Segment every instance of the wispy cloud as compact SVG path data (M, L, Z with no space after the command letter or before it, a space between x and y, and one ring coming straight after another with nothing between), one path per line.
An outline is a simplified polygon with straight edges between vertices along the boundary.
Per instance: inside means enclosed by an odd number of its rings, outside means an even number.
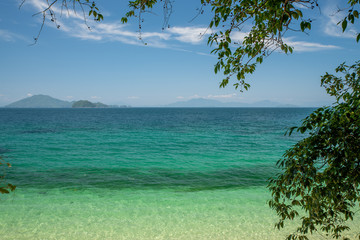
M197 98L201 98L201 96L197 94L195 94L187 98L192 99Z
M209 95L205 98L214 99L226 99L236 97L236 94L234 93L230 94L216 95Z
M242 42L244 39L248 34L248 32L245 32L240 31L232 33L231 37L234 42Z
M209 35L209 32L207 32L207 28L195 27L174 27L167 29L167 33L168 32L172 34L172 38L182 42L194 44L198 44L202 42L202 41L207 38L204 36Z
M285 37L287 38L283 38L283 41L290 46L294 47L294 51L297 52L312 52L324 50L335 49L339 49L340 47L333 45L329 45L320 43L303 41L298 41L293 37ZM236 32L232 34L232 40L235 42L242 42L244 39L248 34L248 32Z
M126 44L139 45L144 45L144 43L139 40L139 33L137 32L126 30L126 26L119 22L107 23L103 22L95 24L80 13L76 13L73 11L63 11L55 5L51 8L55 13L57 17L55 25L53 22L46 22L46 26L55 27L59 26L59 30L68 34L69 36L78 38L83 40L104 41L118 41ZM141 36L144 42L149 40L149 43L153 43L156 47L164 47L157 43L159 39L169 39L169 34L158 32L143 32ZM45 1L39 0L29 0L24 3L31 6L40 12L48 6ZM42 18L42 14L38 15Z
M60 27L59 29L69 35L83 40L104 41L115 41L133 45L144 45L144 43L152 47L165 48L174 48L170 41L174 43L179 42L194 44L199 44L204 40L209 33L207 33L207 28L199 27L182 27L176 26L161 32L150 32L144 31L140 34L136 31L131 31L127 30L128 26L118 22L103 22L95 24L89 28L84 22L86 20L83 15L79 13L77 14L72 11L64 11L62 12L60 8L55 5L51 7L57 16L57 23ZM25 2L40 12L48 6L45 1L39 0L29 0ZM49 26L56 27L56 25L51 22L45 22ZM88 24L93 23L89 19ZM142 41L138 40L140 36Z
M327 6L324 10L325 20L324 33L330 36L336 37L349 38L354 38L356 35L358 31L356 29L353 24L348 24L347 29L344 33L342 30L342 26L337 24L346 16L347 12L345 11L339 11L339 10L335 5L333 6Z
M141 97L135 96L129 96L128 99L139 99Z
M209 99L225 99L238 98L237 94L235 93L231 93L229 94L221 94L215 95L211 94L202 96L197 94L192 95L192 96L186 97L180 96L176 98L180 99L196 99L200 98Z
M126 29L126 26L119 22L109 23L100 23L93 27L89 30L84 24L83 22L78 21L73 24L76 29L77 30L69 32L70 35L85 40L91 40L114 41L132 45L144 45L145 42L153 47L167 47L162 41L170 38L170 34L159 32L145 32L141 33L141 35L137 32L130 31ZM142 40L141 42L139 39L140 35Z
M91 96L91 99L101 99L103 97L97 96Z
M67 33L70 36L84 40L99 41L112 41L132 45L144 45L145 42L148 46L159 48L167 48L175 50L186 51L193 52L185 49L181 49L177 46L179 42L194 45L202 43L206 40L211 31L204 27L185 27L175 26L160 32L147 32L145 31L141 33L141 42L139 39L140 35L139 32L128 30L129 25L125 25L119 22L103 22L95 24L89 29L87 25L84 22L84 17L80 13L76 14L72 11L70 11L62 14L62 17L57 19L57 22L60 26L60 30ZM333 45L327 45L319 43L302 41L297 41L290 37L283 40L294 48L296 52L309 52L340 48ZM44 10L47 6L44 0L27 0L26 3L31 5L39 11ZM232 38L233 42L242 42L244 37L249 33L245 31L232 33ZM331 24L326 28L329 33L340 32L331 30L332 27L339 27L334 24L335 18L331 18L332 20ZM52 8L56 12L57 16L61 16L61 10L55 6ZM194 53L202 55L209 55L201 52L194 52ZM51 26L56 27L52 22L48 22ZM5 38L11 39L11 35ZM348 33L352 33L351 29ZM90 24L92 21L88 21Z
M283 38L284 42L290 46L294 47L294 51L297 52L311 52L324 50L335 49L340 49L340 47L333 45L328 45L319 43L302 41L296 41L292 39L295 39L291 37L289 38Z
M23 36L12 32L4 29L0 29L0 40L8 42L13 42L17 40L25 40L25 36L24 38Z

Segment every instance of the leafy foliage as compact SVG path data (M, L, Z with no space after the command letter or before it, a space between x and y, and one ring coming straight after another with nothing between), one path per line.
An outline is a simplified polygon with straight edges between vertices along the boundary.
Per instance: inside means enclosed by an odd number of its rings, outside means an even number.
M8 168L12 166L11 165L3 160L3 159L0 155L0 168L2 171L0 175L0 194L7 194L15 190L16 186L12 185L13 184L6 183L5 179L5 175L6 169L4 168Z
M271 179L268 187L272 193L272 198L269 204L277 213L280 218L276 226L282 228L286 219L292 220L301 213L305 215L301 218L302 224L294 234L290 235L287 239L307 239L306 234L320 230L335 238L341 237L342 232L349 229L345 222L353 219L354 213L360 201L360 61L350 67L342 63L335 71L342 74L344 78L327 73L322 77L321 82L328 94L335 97L337 101L333 106L320 108L305 118L300 127L290 128L290 135L294 129L302 133L310 134L286 152L281 160L276 165L282 170L277 176Z
M217 30L209 37L208 44L212 45L217 44L212 52L218 55L218 62L215 66L215 73L221 71L226 76L219 86L224 87L229 83L230 76L236 75L238 82L234 84L235 88L241 87L246 90L251 86L245 82L245 76L254 72L256 68L257 64L261 64L266 56L270 55L275 49L279 48L286 53L292 53L293 48L289 46L283 41L283 37L286 31L290 29L290 24L294 21L300 21L300 30L304 31L311 28L311 20L305 20L301 11L293 4L300 1L280 1L276 0L270 1L205 1L212 5L212 10L215 15L210 23L209 27ZM244 39L239 42L235 42L238 47L234 50L232 39L232 34L236 31L240 32L247 27L247 25L251 26L249 31L245 31ZM317 5L316 1L301 1L307 8L312 8Z
M354 20L359 18L359 11L356 9L355 8L356 5L360 3L360 0L349 0L348 2L349 6L348 10L348 14L343 20L338 23L338 24L342 23L341 24L342 27L343 33L346 29L349 21L352 25L356 21ZM359 42L360 38L360 33L358 33L356 37L356 41Z

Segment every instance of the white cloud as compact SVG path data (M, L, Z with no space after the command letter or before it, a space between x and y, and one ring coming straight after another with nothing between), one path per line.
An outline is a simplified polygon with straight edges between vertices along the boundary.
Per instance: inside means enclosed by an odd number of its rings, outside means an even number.
M30 5L36 9L36 10L40 12L41 11L46 8L47 8L48 5L47 5L45 1L39 0L29 0L25 1L23 5Z
M288 37L290 38L283 38L284 42L290 46L294 47L294 51L297 52L311 52L323 50L336 49L340 49L340 47L333 45L327 45L319 43L310 42L300 41L294 41L292 37Z
M207 99L229 99L234 98L239 99L242 97L238 97L236 93L230 93L228 94L222 94L216 95L210 94L206 96L201 96L197 94L195 94L191 96L188 97L178 96L177 99L196 99L200 98Z
M69 12L64 12L60 19L61 11L57 6L52 6L58 17L57 22L60 26L60 30L66 33L72 37L78 38L83 40L100 41L113 41L131 45L136 45L143 46L145 42L149 46L159 48L167 48L175 50L186 51L186 50L175 47L176 41L192 44L201 44L211 32L207 28L201 27L181 27L175 26L163 32L142 32L141 35L142 41L139 40L139 32L126 30L128 26L118 22L103 22L95 24L89 30L87 25L84 22L83 16L80 12L77 14L70 10ZM284 38L285 42L294 47L295 51L300 52L307 52L340 48L333 45L326 45L319 43L300 41L296 41L291 38ZM44 0L27 0L26 3L31 5L39 11L43 10L48 6ZM241 42L248 33L247 31L239 32L241 31L232 33L232 38L233 42ZM334 32L338 33L342 31L334 31L330 29L335 26L334 25L335 18L331 18L331 24L324 29L330 33ZM2 33L0 29L0 38L7 39L15 39L14 35ZM57 26L51 22L46 23L53 27ZM199 52L194 53L209 56L209 55ZM93 23L90 19L87 24ZM352 33L351 29L348 33Z
M207 28L195 27L173 27L166 30L175 36L172 37L177 40L182 42L194 44L198 44L204 40L204 36L210 34L207 32Z
M246 35L247 37L248 33L249 32L243 32L240 31L232 33L231 38L233 42L242 42L244 39Z
M29 93L26 95L29 97L33 96L33 94Z
M340 49L340 47L333 45L329 45L313 42L302 41L298 41L294 40L294 37L285 37L287 38L283 38L283 41L290 46L294 47L294 51L299 52L311 52L323 50L334 49ZM234 32L231 37L232 37L233 42L242 42L244 39L248 34L248 32Z
M72 35L75 36L80 37L83 39L101 40L116 41L121 42L126 44L137 45L143 45L146 43L154 47L167 47L160 41L164 40L168 40L170 38L170 34L159 32L142 32L141 35L143 42L139 40L140 35L138 32L134 32L126 30L126 26L120 22L110 23L100 23L93 27L90 32L87 28L84 28L83 23L79 22L78 24L78 28L82 27L82 31L78 31L77 35Z
M215 95L208 95L207 98L216 99L223 99L232 98L236 96L236 93L233 93L231 94Z
M338 11L337 7L333 6L327 6L324 11L324 15L326 16L325 22L326 21L324 28L324 33L330 36L336 37L349 38L355 38L358 31L356 29L353 24L348 23L347 29L344 33L342 30L342 26L337 24L346 16L347 12L348 11Z
M189 99L200 98L202 98L197 94L194 95L189 97Z
M13 42L17 40L25 40L25 38L24 37L20 35L4 29L0 29L0 40L2 40L8 42Z
M213 55L208 53L198 52L194 52L197 54L202 56L206 56L217 57Z
M309 4L305 3L299 3L295 2L294 4L295 8L307 9L311 9L311 4L307 3Z
M137 96L129 96L128 99L139 99L139 97Z
M138 38L140 33L124 30L125 26L121 23L115 23L117 22L113 23L101 23L95 26L94 28L94 32L100 34L105 35L116 36L120 36L134 38ZM141 35L142 38L147 39L145 38L155 37L166 40L169 39L169 34L157 32L143 32Z
M101 99L103 97L95 96L91 96L91 99Z
M133 45L144 45L144 43L152 47L163 48L172 48L167 40L173 40L193 44L199 43L205 38L201 38L201 34L206 34L206 28L192 27L174 27L169 29L165 32L141 32L141 42L139 39L140 35L139 32L126 30L127 26L119 22L103 22L95 24L89 28L84 22L84 17L79 11L77 15L74 11L63 11L62 15L58 4L51 7L57 16L57 24L60 25L60 30L65 32L72 36L83 40L104 41L115 41ZM32 6L39 12L47 8L48 6L45 1L39 0L29 0L24 3ZM47 26L56 27L56 25L51 22L46 22ZM92 25L93 21L86 19L88 24Z
M58 22L60 16L63 18L75 18L80 20L84 20L82 13L83 12L79 12L77 13L73 11L72 10L72 6L68 8L70 9L68 12L64 7L63 9L59 8L57 4L55 4L51 6L51 8L56 15ZM30 5L38 11L38 12L34 14L38 14L42 16L42 12L43 10L48 8L49 6L49 4L44 0L26 0L24 3L24 5Z
M92 26L88 25L95 23L90 19L83 19L84 17L81 12L76 13L70 9L70 11L64 11L61 14L61 9L55 5L52 8L56 15L56 25L52 22L46 22L47 26L55 27L58 25L60 26L59 30L65 32L71 36L84 40L105 41L118 41L126 44L139 45L144 45L145 42L154 47L165 47L159 40L168 40L171 34L160 32L143 32L141 35L143 42L139 41L139 32L130 31L126 30L126 25L119 22L105 23L106 22L97 23ZM31 6L40 12L49 6L43 0L29 0L24 3ZM41 14L38 15L42 18ZM85 20L88 22L85 24Z

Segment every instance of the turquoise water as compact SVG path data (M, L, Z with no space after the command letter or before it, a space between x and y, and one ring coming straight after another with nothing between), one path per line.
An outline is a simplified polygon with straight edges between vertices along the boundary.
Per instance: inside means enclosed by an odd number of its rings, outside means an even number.
M129 109L0 109L0 152L13 166L7 174L8 181L18 186L16 192L8 196L0 196L0 239L280 239L293 229L292 224L283 231L274 230L275 214L266 206L269 195L266 189L267 179L276 172L274 165L286 149L301 138L297 135L287 137L283 135L287 128L299 124L301 119L313 110L304 108L208 109L133 108Z

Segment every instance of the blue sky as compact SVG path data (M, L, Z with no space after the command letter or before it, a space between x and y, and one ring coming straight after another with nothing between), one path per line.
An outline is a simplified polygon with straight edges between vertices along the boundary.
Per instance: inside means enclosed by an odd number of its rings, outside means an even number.
M295 47L295 51L291 56L275 52L258 67L255 74L248 76L247 81L252 85L249 91L241 93L230 84L224 89L218 87L223 76L214 74L213 67L217 60L216 56L210 54L211 49L207 44L207 34L206 30L211 14L208 8L204 14L191 21L196 14L201 1L187 0L176 0L173 5L174 11L169 21L170 27L163 30L163 16L161 7L154 9L154 13L144 15L145 20L142 27L142 36L147 45L138 39L138 19L132 19L126 24L121 24L120 20L127 10L127 1L110 0L97 2L105 18L101 23L86 21L92 30L88 30L80 11L76 14L63 12L62 16L57 15L58 30L53 22L47 21L37 44L29 47L41 27L41 15L31 16L45 7L45 0L27 0L20 10L18 0L1 0L0 7L0 106L36 94L45 94L64 100L77 100L84 99L112 104L128 104L134 106L155 106L202 97L227 102L252 102L267 100L303 106L319 106L333 101L320 86L320 76L326 72L331 72L340 62L354 63L360 54L359 46L354 39L354 34L359 31L356 25L350 27L344 34L336 24L341 19L341 14L334 14L341 1L319 1L322 10L312 10L313 28L309 35L297 32L288 32L284 41ZM237 33L232 38L241 40L242 34ZM205 33L203 37L199 37L201 33Z

